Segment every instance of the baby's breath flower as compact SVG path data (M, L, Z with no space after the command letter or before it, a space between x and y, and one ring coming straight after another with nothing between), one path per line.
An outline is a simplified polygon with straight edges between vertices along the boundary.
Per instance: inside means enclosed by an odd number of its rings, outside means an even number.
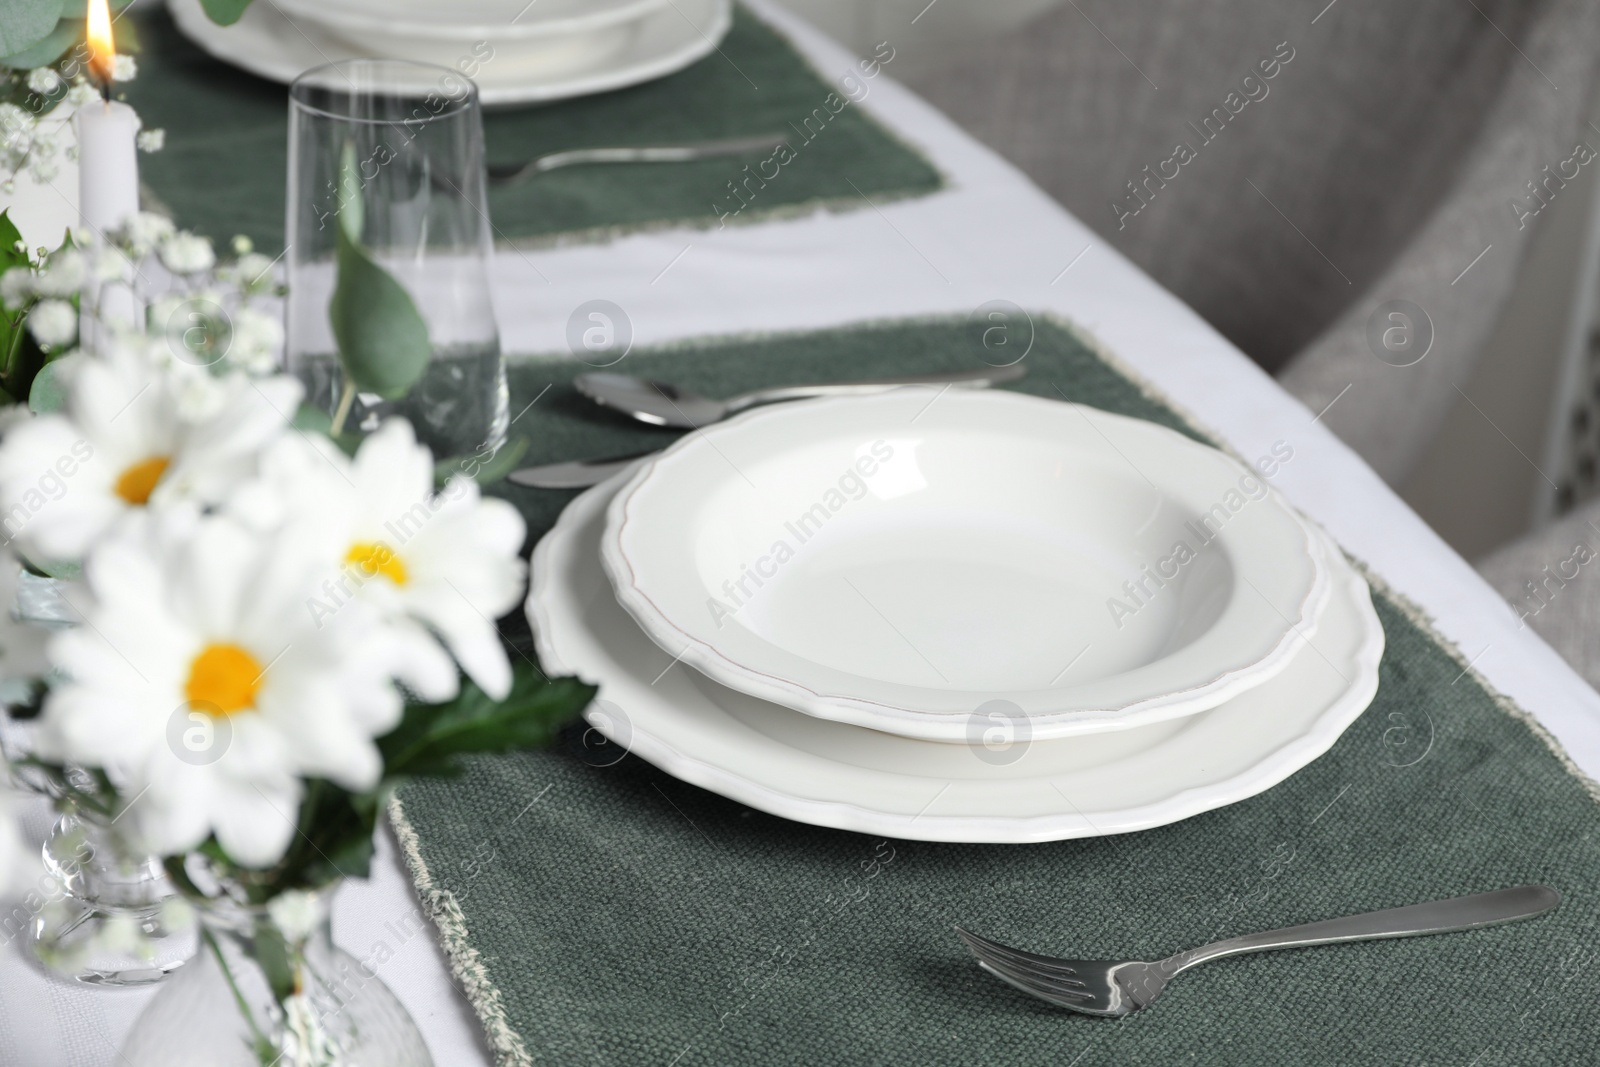
M31 309L26 320L29 330L41 345L56 346L68 344L76 337L78 315L69 302L57 299L48 299L40 302Z
M135 265L120 248L100 246L95 249L92 259L92 276L96 282L131 284L135 273Z
M175 234L162 242L159 248L160 259L168 269L179 274L194 274L208 270L215 264L215 255L209 240L185 231Z
M34 275L28 267L17 266L9 269L0 276L0 301L8 311L20 310L34 297Z
M118 82L125 82L133 80L137 75L137 64L133 56L119 53L115 57L112 70L112 80Z
M65 249L48 259L33 281L34 291L39 295L49 297L68 297L79 293L85 281L87 270L83 255L75 249Z
M27 86L32 92L47 96L57 91L62 83L60 76L55 70L48 67L39 67L29 72L27 79Z
M159 128L141 131L136 138L136 143L139 150L148 153L156 153L163 149L165 141L165 130Z
M84 82L80 82L72 85L64 99L65 103L75 108L82 107L97 99L99 95L94 87Z
M126 222L120 235L129 247L133 255L141 257L149 254L161 243L174 235L175 227L170 219L150 212L138 212Z
M297 890L289 890L273 898L267 905L267 911L274 924L290 944L302 942L316 929L320 918L316 898L308 892Z
M241 307L233 315L233 332L227 358L251 375L260 376L269 374L277 369L278 352L284 340L283 328L278 318L250 307Z

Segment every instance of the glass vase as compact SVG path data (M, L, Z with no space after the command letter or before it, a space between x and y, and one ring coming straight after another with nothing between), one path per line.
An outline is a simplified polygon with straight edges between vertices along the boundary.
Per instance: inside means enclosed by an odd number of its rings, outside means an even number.
M202 944L198 955L153 997L126 1038L118 1064L127 1067L432 1067L432 1060L413 1020L375 971L335 946L331 932L331 902L336 886L313 894L299 894L288 922L282 908L241 905L225 899L198 904Z
M193 955L196 942L191 926L174 921L174 889L158 861L129 842L115 820L73 805L71 788L93 789L86 771L68 768L64 783L36 769L15 768L13 777L18 786L49 798L62 813L42 847L44 874L0 923L6 941L22 935L40 964L52 973L91 985L117 987L145 985L163 980ZM62 582L23 571L12 610L15 619L45 630L62 630L75 625L77 614L61 593ZM0 736L0 749L8 761L31 751L28 725L7 718ZM27 696L25 687L17 693L5 692L0 698L13 702Z
M506 372L490 295L489 270L493 247L487 204L481 112L476 85L454 69L402 61L351 60L309 70L291 85L287 203L287 356L289 369L305 383L308 403L325 411L341 433L365 434L391 414L409 418L420 440L441 460L497 449L509 424ZM414 383L397 390L372 391L348 375L340 359L329 309L341 274L341 230L406 292L426 326L431 357ZM380 280L360 290L374 307L388 284Z

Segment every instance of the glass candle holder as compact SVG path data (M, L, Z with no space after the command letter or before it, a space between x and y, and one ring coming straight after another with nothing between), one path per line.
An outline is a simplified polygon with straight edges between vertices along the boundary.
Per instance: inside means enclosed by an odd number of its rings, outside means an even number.
M508 423L508 391L488 279L494 244L487 210L481 111L476 85L454 69L402 61L350 60L309 70L291 85L287 203L287 358L289 369L305 383L308 403L326 412L339 433L365 434L391 414L407 417L438 460L500 447ZM331 312L342 279L346 322L351 299L367 301L368 327L407 317L372 310L393 307L393 291L370 274L353 279L349 247L399 285L426 326L429 359L404 388L373 389L369 382L390 377L381 365L364 377L356 360L342 353ZM341 253L341 230L350 245Z

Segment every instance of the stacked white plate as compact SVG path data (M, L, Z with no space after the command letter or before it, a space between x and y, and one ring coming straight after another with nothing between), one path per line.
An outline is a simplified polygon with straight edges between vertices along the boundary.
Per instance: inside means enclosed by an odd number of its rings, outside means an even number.
M588 719L615 742L680 778L771 813L809 823L903 838L979 842L1030 842L1137 830L1173 821L1262 792L1326 751L1374 697L1383 636L1366 584L1330 542L1269 490L1261 474L1170 430L1095 409L1003 392L907 389L880 396L804 402L758 410L698 432L575 500L535 551L528 612L545 666L601 686Z
M711 52L732 25L732 0L276 0L253 3L234 26L219 27L206 16L199 0L167 0L179 30L214 56L266 78L287 83L309 68L351 58L404 58L447 67L475 80L486 105L538 102L601 92L647 81L680 70Z

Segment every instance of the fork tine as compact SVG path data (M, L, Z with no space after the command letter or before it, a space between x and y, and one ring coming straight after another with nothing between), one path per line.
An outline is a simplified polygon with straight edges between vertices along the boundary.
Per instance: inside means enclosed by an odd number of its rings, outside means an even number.
M957 927L957 932L975 955L994 957L1019 965L1030 972L1046 974L1061 981L1075 979L1078 971L1067 965L1067 961L1014 949L974 934Z
M1064 978L1035 970L1026 964L1022 964L986 953L977 955L980 964L993 972L1006 974L1040 989L1066 996L1076 996L1091 1000L1093 993L1084 982L1071 978Z
M1059 1007L1088 1014L1103 1014L1086 1008L1086 1003L1093 999L1084 994L1079 994L1042 989L1025 979L992 966L986 962L980 962L980 967L1007 984L1029 995Z
M1078 978L1064 977L1039 970L1028 964L1015 961L1002 956L984 951L975 953L979 962L1022 977L1041 985L1067 992L1087 993L1089 986Z

